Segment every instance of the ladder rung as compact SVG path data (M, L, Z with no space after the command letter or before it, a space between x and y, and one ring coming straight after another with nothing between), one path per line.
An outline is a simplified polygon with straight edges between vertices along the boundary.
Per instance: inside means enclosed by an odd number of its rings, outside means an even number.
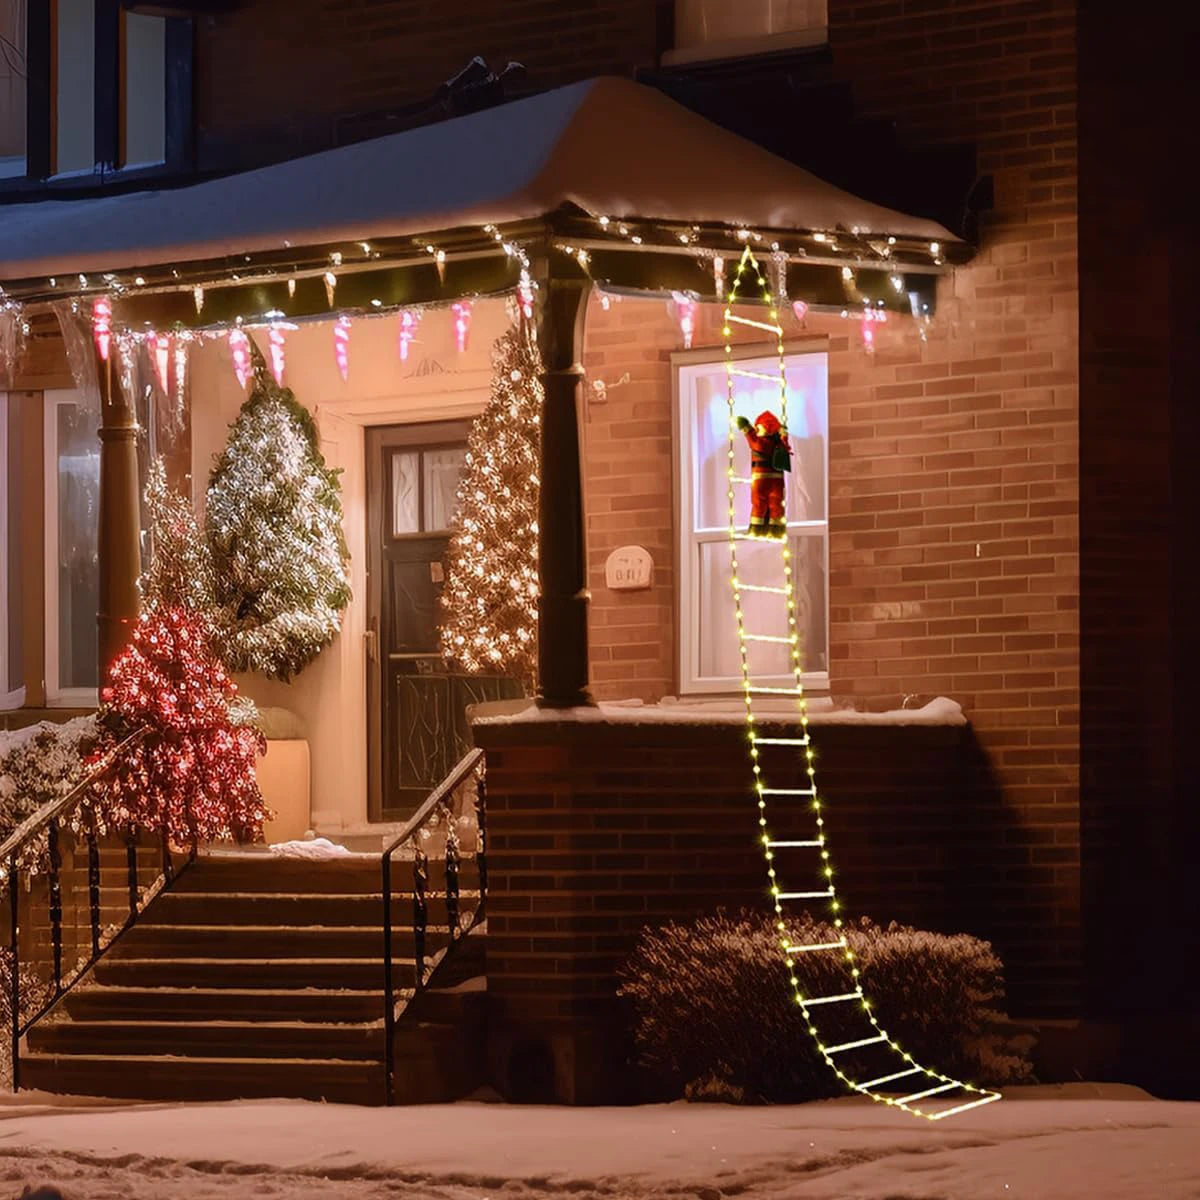
M729 480L734 483L743 484L747 484L752 482L751 477L729 476Z
M736 590L788 595L788 590L786 587L779 587L738 583Z
M804 840L778 841L768 840L766 844L768 848L813 848L821 846L823 843L819 840Z
M861 993L857 991L851 993L841 994L832 996L812 998L803 998L801 1002L807 1007L818 1005L855 1000L861 1000Z
M818 951L838 949L845 949L846 944L843 940L838 942L805 944L790 945L785 947L785 953L792 954L792 953Z
M773 535L761 534L739 533L734 535L733 541L754 541L769 544L775 543L784 546L787 544L787 538Z
M782 327L778 325L738 316L731 313L726 318L728 321L778 334L782 334Z
M874 1036L849 1042L826 1048L826 1053L830 1055L875 1044L882 1042L887 1040L886 1035L881 1034Z
M827 890L811 892L783 892L775 893L775 898L782 900L808 899L827 898L833 895L832 888Z
M962 1084L956 1081L952 1081L923 1091L906 1096L896 1102L900 1105L903 1105L957 1088L961 1088Z
M790 695L798 697L803 695L802 689L795 687L789 688L761 686L752 686L748 689L751 693L758 694L773 694Z
M745 640L771 643L786 644L791 644L793 639L791 637L774 635L766 635L746 633L743 635Z
M930 1120L937 1120L1001 1099L1000 1093L988 1093L978 1099L934 1113L928 1115Z
M808 737L798 738L777 738L753 736L752 740L757 744L806 746L810 744L810 740Z
M805 789L771 788L763 787L759 789L761 794L768 795L786 795L815 796L816 792L815 786Z
M924 1068L918 1067L914 1067L896 1072L856 1085L859 1089L867 1090L908 1076L915 1073L922 1073Z
M730 373L741 377L757 379L779 384L782 377L778 374L771 374L738 368L727 364Z

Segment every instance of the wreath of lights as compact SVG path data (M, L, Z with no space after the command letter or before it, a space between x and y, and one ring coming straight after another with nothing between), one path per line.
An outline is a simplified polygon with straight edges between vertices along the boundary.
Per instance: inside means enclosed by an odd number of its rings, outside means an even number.
M738 543L751 537L738 531L735 515L735 485L750 483L735 473L737 377L776 382L775 376L738 367L733 355L732 335L735 324L772 334L779 364L781 423L787 425L786 360L777 302L749 244L744 249L724 310L723 328L729 416L727 487L731 572L751 764L758 812L759 841L763 850L776 928L793 993L809 1032L827 1066L852 1090L913 1115L935 1121L1000 1099L1001 1094L959 1081L918 1063L885 1030L875 1016L860 983L860 971L845 933L824 826L802 679L803 661L797 624L793 575L788 538L751 540L777 544L781 552L779 585L767 586L744 583L738 573ZM804 954L841 952L851 981L849 990L831 995L807 996L796 972L797 959ZM803 840L775 840L770 834L767 817L767 796L810 799L815 826L814 837ZM827 900L837 941L794 943L789 936L784 906L787 902ZM762 694L795 696L798 705L800 737L763 737L757 732L753 696ZM787 645L795 684L789 687L755 685L746 645L752 641ZM803 749L807 787L793 788L769 787L760 760L760 747L772 746ZM742 604L744 591L776 595L786 604L787 634L747 632ZM817 852L819 889L807 891L784 890L776 864L777 850ZM821 1034L814 1011L826 1006L856 1005L863 1035L828 1044ZM769 313L768 322L734 314L747 272L752 270ZM892 1070L872 1071L870 1079L851 1078L848 1056L862 1051L890 1057ZM880 1090L903 1081L904 1094Z

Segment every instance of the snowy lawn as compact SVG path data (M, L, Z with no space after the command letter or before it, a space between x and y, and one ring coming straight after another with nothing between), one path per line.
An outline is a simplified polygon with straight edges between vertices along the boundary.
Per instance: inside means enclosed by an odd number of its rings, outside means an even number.
M598 1109L523 1107L486 1103L378 1109L279 1101L177 1106L39 1106L24 1098L0 1105L0 1200L18 1196L25 1184L55 1184L67 1200L214 1200L237 1197L445 1200L522 1200L569 1195L577 1200L723 1196L893 1200L966 1200L1019 1197L1035 1200L1187 1200L1200 1197L1200 1103L1167 1103L1118 1085L1012 1088L1005 1100L934 1126L856 1098L782 1108L687 1104Z

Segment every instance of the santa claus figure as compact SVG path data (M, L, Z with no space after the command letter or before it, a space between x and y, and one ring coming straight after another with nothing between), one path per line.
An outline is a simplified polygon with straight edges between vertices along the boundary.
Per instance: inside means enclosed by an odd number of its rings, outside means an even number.
M751 511L749 530L751 536L778 538L786 538L785 495L785 474L791 468L791 450L786 431L772 411L763 411L752 424L744 417L737 417L737 426L745 435L751 451Z

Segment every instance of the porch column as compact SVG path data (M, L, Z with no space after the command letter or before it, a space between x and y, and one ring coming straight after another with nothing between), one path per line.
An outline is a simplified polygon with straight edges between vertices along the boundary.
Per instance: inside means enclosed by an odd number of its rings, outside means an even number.
M101 407L98 557L99 579L98 621L98 654L100 687L104 686L109 666L128 642L139 611L138 581L141 569L136 416L128 398L123 394L111 356L106 361L96 355Z
M587 581L579 431L583 370L581 362L585 314L590 282L565 256L550 251L538 272L541 289L538 336L543 365L544 402L541 423L541 482L539 506L539 599L538 643L539 706L552 709L592 704L588 688Z

